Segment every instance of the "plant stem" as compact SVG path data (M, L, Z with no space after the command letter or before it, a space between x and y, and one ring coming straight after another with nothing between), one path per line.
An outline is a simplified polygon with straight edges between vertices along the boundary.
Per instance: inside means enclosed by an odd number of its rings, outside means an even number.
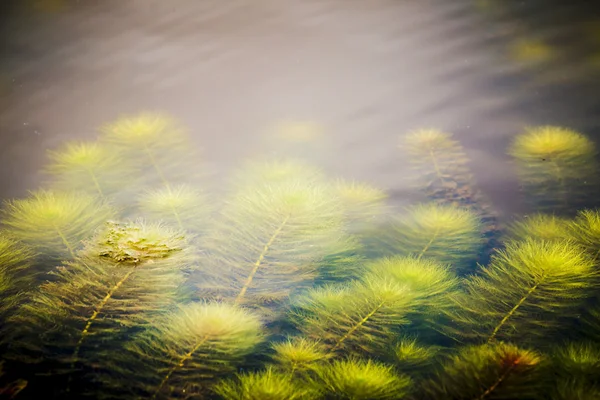
M88 172L94 184L94 185L100 196L100 197L104 199L105 197L102 190L100 185L94 173L91 169L88 169Z
M179 362L170 369L161 382L154 393L151 399L154 400L167 382L175 371L183 366L188 359L208 340L208 334L198 341L198 342L192 349L192 350L187 353L180 358Z
M430 247L437 238L439 235L441 228L441 226L438 226L435 231L431 238L424 248L422 250L419 255L418 254L417 260L420 260L424 254L428 251Z
M150 160L150 162L154 169L165 186L170 189L170 187L169 183L162 172L157 163L152 153L148 147L147 144L144 144L144 150Z
M65 236L59 227L55 224L54 223L54 227L57 233L61 239L63 243L67 248L73 260L76 258L74 250Z
M355 325L345 334L340 338L330 350L330 352L334 352L338 348L342 345L341 344L357 330L365 324L385 303L385 300L381 302L370 312Z
M480 396L475 400L483 400L497 388L506 378L510 373L518 364L519 363L520 359L518 359L514 361L498 379L495 383L491 386Z
M528 291L519 301L504 317L500 322L494 329L492 333L486 342L490 343L494 340L497 334L502 327L513 315L516 311L538 287L540 283L539 282L532 286Z
M246 280L242 288L236 298L234 303L238 304L244 296L254 277L257 272L270 248L287 223L290 217L289 213L283 220L265 245L263 249L258 258L254 264L254 266Z

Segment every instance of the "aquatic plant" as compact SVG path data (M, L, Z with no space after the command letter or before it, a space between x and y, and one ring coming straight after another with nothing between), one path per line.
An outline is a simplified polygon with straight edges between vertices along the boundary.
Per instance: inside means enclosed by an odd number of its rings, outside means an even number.
M138 208L140 213L148 220L160 221L183 230L194 233L199 233L207 230L208 217L212 211L212 207L205 195L198 190L189 185L177 185L177 186L158 189L156 190L148 190L138 201Z
M498 343L468 346L462 348L446 362L438 373L437 377L431 379L421 385L427 399L453 400L470 399L482 400L487 399L534 399L539 398L540 386L539 374L542 357L534 351L518 347L511 343Z
M324 173L318 168L302 160L290 158L276 158L265 161L263 160L258 161L254 160L247 161L240 170L233 174L233 187L241 191L249 190L249 188L263 187L270 185L288 184L291 182L303 182L307 184L324 183L326 180Z
M288 373L278 371L272 367L268 367L263 371L244 374L238 374L235 380L231 379L222 381L213 390L225 400L314 400L322 398L321 394L317 388L307 385L305 381L297 379Z
M277 303L286 299L291 292L309 286L318 274L323 273L319 268L328 256L326 272L335 272L335 254L348 254L357 244L344 230L344 218L338 202L324 186L308 182L290 182L271 186L251 187L239 192L228 200L221 212L215 218L216 222L203 246L209 254L201 272L201 289L204 296L217 296L239 304L258 306ZM346 269L349 263L345 262L341 265ZM339 261L346 261L345 257L339 257Z
M373 237L367 245L374 253L384 255L413 255L418 261L422 258L430 258L453 266L458 271L465 270L476 257L482 246L483 242L480 222L476 214L467 209L430 203L409 207L405 213L397 217L392 223L389 229Z
M412 380L406 375L395 372L393 367L369 360L368 361L352 358L345 360L335 360L327 364L322 364L314 368L316 377L314 381L317 387L322 387L325 393L333 398L359 400L401 399L406 397L411 388Z
M576 216L568 226L571 237L581 245L598 261L600 254L600 210L579 210Z
M15 314L11 321L21 329L20 343L13 343L14 347L32 353L43 361L53 359L65 364L61 369L72 373L81 361L85 364L90 358L98 363L97 344L120 338L118 334L130 327L140 327L152 318L174 306L181 296L180 287L186 278L184 272L192 262L183 237L180 233L156 224L136 223L127 225L110 223L94 237L88 241L75 260L64 263L51 272L52 279L45 282ZM40 340L31 339L40 332L44 332Z
M338 286L327 286L308 290L307 294L294 303L296 309L291 316L297 327L308 339L321 341L330 353L345 353L377 351L386 348L399 328L409 323L407 316L412 310L414 297L408 287L389 280L370 278Z
M32 260L34 259L34 255L27 247L8 237L4 232L0 232L0 297L2 301L0 304L0 321L5 321L8 312L12 310L18 305L19 301L25 293L33 288L34 278L34 273L31 269Z
M28 245L45 257L57 258L59 259L67 257L75 258L75 253L80 246L82 240L88 237L102 224L114 217L115 211L105 201L97 199L85 193L40 190L31 193L29 197L10 201L6 203L3 212L3 223L8 234Z
M564 218L552 214L534 213L536 214L527 215L522 219L515 221L507 228L506 240L517 240L536 239L549 241L554 240L567 240L572 238L569 228L570 219Z
M383 214L386 210L385 202L387 195L383 190L367 184L354 181L349 181L338 179L334 184L333 188L334 194L338 196L342 203L346 216L352 223L354 231L360 231L361 228L370 223L375 219Z
M464 283L464 291L453 297L459 309L451 309L451 320L459 324L457 334L464 337L469 337L492 342L499 340L536 340L557 330L565 320L577 314L577 310L585 299L591 297L598 288L598 272L591 258L587 256L582 248L570 242L556 241L528 240L508 243L505 249L497 252L492 258L490 265L483 267L478 275L469 277Z
M289 371L292 374L297 371L305 371L320 362L325 361L331 357L326 346L318 340L313 340L302 337L293 337L281 342L275 343L271 346L275 352L273 359L281 369Z
M203 302L196 302L180 306L177 311L154 320L151 327L136 335L126 345L127 353L116 358L115 362L125 364L127 368L120 366L114 367L130 375L122 379L129 379L133 386L138 386L139 394L151 399L164 398L171 398L190 382L201 385L205 391L215 384L217 377L235 371L237 365L263 341L262 323L257 316L235 305Z
M62 190L78 190L104 198L111 195L127 186L133 178L131 165L113 149L103 144L94 142L68 142L61 149L48 152L50 161L45 170L53 179L52 186Z
M136 115L124 116L106 125L101 128L101 141L109 144L114 147L120 157L128 159L129 161L145 179L154 178L167 188L171 184L181 181L189 182L199 170L194 164L195 153L185 130L172 118L164 114L146 112ZM155 174L148 174L149 169Z
M416 337L412 337L404 336L396 343L393 349L394 360L399 370L411 374L422 373L436 361L436 357L440 354L441 350L439 346L420 344Z
M596 150L594 144L585 135L570 129L552 126L543 126L526 129L525 133L516 136L509 149L509 154L515 159L519 180L532 207L544 211L559 211L567 213L574 207L579 207L586 203L589 190L594 187L596 166L595 160Z

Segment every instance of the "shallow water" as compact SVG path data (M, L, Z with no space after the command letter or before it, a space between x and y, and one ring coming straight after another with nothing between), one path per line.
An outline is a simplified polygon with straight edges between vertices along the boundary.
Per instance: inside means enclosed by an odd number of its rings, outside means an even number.
M392 205L402 206L423 198L407 181L409 164L398 148L399 139L415 128L437 128L454 134L466 151L477 185L503 223L532 210L524 201L507 149L511 140L530 125L559 125L580 131L600 145L600 14L590 0L577 2L466 0L379 0L368 2L331 0L259 1L119 0L24 0L3 3L0 7L0 153L4 168L0 177L0 199L21 198L44 182L45 176L40 172L47 162L46 153L69 140L94 140L100 126L121 116L146 111L167 112L186 126L202 153L196 166L216 187L246 160L286 154L300 155L322 167L331 175L367 182L388 192ZM295 141L274 137L279 122L307 122L317 127L319 135Z

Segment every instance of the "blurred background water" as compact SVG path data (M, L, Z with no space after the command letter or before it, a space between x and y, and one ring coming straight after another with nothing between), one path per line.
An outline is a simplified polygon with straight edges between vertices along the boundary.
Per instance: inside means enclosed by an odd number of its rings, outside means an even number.
M275 151L267 134L281 121L306 121L320 126L320 163L333 173L368 181L388 190L397 202L402 203L412 195L402 179L405 165L397 148L399 136L414 128L433 127L454 133L469 154L479 185L502 215L518 212L521 206L514 177L507 163L506 148L510 139L527 125L552 124L574 128L594 138L600 134L597 116L600 67L600 15L592 1L396 0L357 1L317 0L202 1L116 0L8 0L2 1L0 51L0 148L3 164L0 185L1 198L19 197L38 186L47 151L70 139L94 139L99 126L123 114L152 110L169 112L188 126L203 152L203 163L216 175L225 174L242 159Z

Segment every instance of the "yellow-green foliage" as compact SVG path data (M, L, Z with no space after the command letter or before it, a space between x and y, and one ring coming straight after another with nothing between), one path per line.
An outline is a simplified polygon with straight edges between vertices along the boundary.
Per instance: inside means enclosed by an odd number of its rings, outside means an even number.
M580 210L575 218L570 225L570 235L581 245L585 247L592 256L598 261L600 254L600 211L596 210Z
M185 130L171 117L163 114L149 113L142 113L137 115L125 116L101 128L101 140L111 145L118 153L119 157L127 159L145 179L152 178L156 179L165 186L183 181L189 181L197 171L197 167L192 163L196 155Z
M85 193L73 192L64 192L40 190L32 193L28 198L10 201L5 204L3 223L6 228L7 233L30 246L45 257L60 258L68 257L75 258L75 252L80 246L82 240L88 237L102 224L113 217L115 212L108 204Z
M251 188L284 184L292 182L304 182L308 184L324 183L326 181L325 176L320 169L304 161L295 159L282 158L265 161L249 161L238 171L234 175L233 181L234 189L245 191Z
M306 384L306 382L295 378L288 373L279 372L272 367L268 367L263 371L246 374L239 374L236 380L226 380L219 383L215 388L215 392L225 400L314 400L322 398L321 393L315 388Z
M64 190L78 190L101 197L109 196L129 185L132 178L132 166L127 159L122 157L110 147L100 143L69 142L59 150L49 152L50 162L45 171L53 177L53 187Z
M146 398L172 398L190 383L203 386L205 389L215 384L217 377L235 371L236 367L263 339L261 321L254 315L245 310L234 305L214 303L198 302L180 306L178 311L152 321L152 326L136 336L126 345L127 351L120 362L127 367L120 370L130 375L124 377L133 387L138 386L139 394Z
M569 219L556 216L552 214L535 213L527 216L522 219L512 223L508 228L507 237L508 240L524 240L529 238L549 241L554 240L567 240L572 238L570 230Z
M272 347L275 352L272 359L277 363L280 368L290 371L292 373L296 371L303 371L320 362L326 360L331 357L326 345L317 340L313 340L302 337L297 337L293 338L289 338L285 341L273 344Z
M585 198L589 189L594 187L596 171L596 164L594 160L596 153L595 146L586 136L571 129L552 126L543 126L528 129L525 133L516 136L511 145L509 153L516 161L518 176L528 198L538 210L560 210L564 212L570 211L570 207L579 205Z
M410 132L400 139L400 148L406 152L410 163L415 173L414 177L419 188L424 188L427 194L431 198L454 202L458 205L464 205L473 203L475 194L472 188L473 180L468 164L468 159L460 143L450 134L437 129L421 129Z
M598 272L593 262L585 253L582 248L570 242L528 240L508 243L505 250L499 251L493 256L490 265L482 269L480 274L468 278L464 283L464 292L454 297L458 307L452 315L452 321L459 323L459 335L490 341L509 339L520 340L539 340L540 336L550 334L560 327L561 322L576 314L583 300L593 295L598 288Z
M141 214L148 220L162 221L170 225L195 234L206 231L208 222L208 218L213 208L204 194L188 185L179 185L174 187L168 187L155 190L148 190L138 201L138 207Z
M386 211L385 202L387 198L387 194L382 190L367 184L353 181L347 181L339 179L334 184L334 194L338 196L341 201L348 219L353 222L354 230L359 230L366 224L372 223L375 218L380 216Z
M440 353L441 349L437 346L423 345L418 342L416 338L404 337L394 346L394 358L399 370L414 373L418 371L422 371L425 368L431 366L436 356Z
M228 199L220 214L215 217L217 221L203 246L209 254L203 266L201 290L209 290L207 294L225 298L236 303L257 305L284 300L293 291L313 284L313 279L322 273L335 273L338 262L345 267L349 266L345 257L336 258L331 255L348 253L357 247L357 242L345 232L343 211L338 202L323 185L302 181L295 181L274 185L248 187ZM320 268L327 257L326 271ZM344 270L343 274L351 274L352 270Z
M347 360L336 360L329 364L322 364L315 368L315 384L323 390L327 395L337 399L359 400L400 399L405 398L411 387L412 381L408 376L396 373L392 367L369 360L365 361L351 358Z
M66 262L51 272L52 279L42 284L25 305L18 310L12 322L27 333L18 345L32 350L43 359L55 358L74 367L76 362L96 360L98 343L119 338L118 334L128 327L138 327L153 317L167 310L179 300L180 288L185 279L184 270L190 267L192 261L184 239L180 233L161 226L138 223L129 225L110 224L87 243L74 261ZM31 339L40 332L45 332L42 341Z
M501 399L516 399L523 400L539 398L540 384L539 376L541 356L535 352L506 343L497 343L472 346L467 346L462 348L446 362L436 378L421 384L427 394L425 398L434 400Z
M376 241L371 248L384 255L411 255L417 259L426 258L431 258L443 263L451 264L456 269L464 269L475 259L483 244L483 238L481 232L481 225L477 215L468 209L442 205L432 204L421 204L411 207L403 214L394 220L390 229L376 237Z
M399 328L409 322L406 317L413 309L414 296L409 288L394 281L374 278L368 278L363 281L359 281L344 285L330 286L309 290L306 296L302 298L295 305L298 309L292 317L296 323L298 329L307 337L313 340L320 340L327 348L329 352L342 352L377 351L388 345Z
M13 309L26 292L32 289L33 277L33 271L31 271L31 263L34 256L28 248L8 237L2 232L0 232L0 320L5 320L7 312Z

